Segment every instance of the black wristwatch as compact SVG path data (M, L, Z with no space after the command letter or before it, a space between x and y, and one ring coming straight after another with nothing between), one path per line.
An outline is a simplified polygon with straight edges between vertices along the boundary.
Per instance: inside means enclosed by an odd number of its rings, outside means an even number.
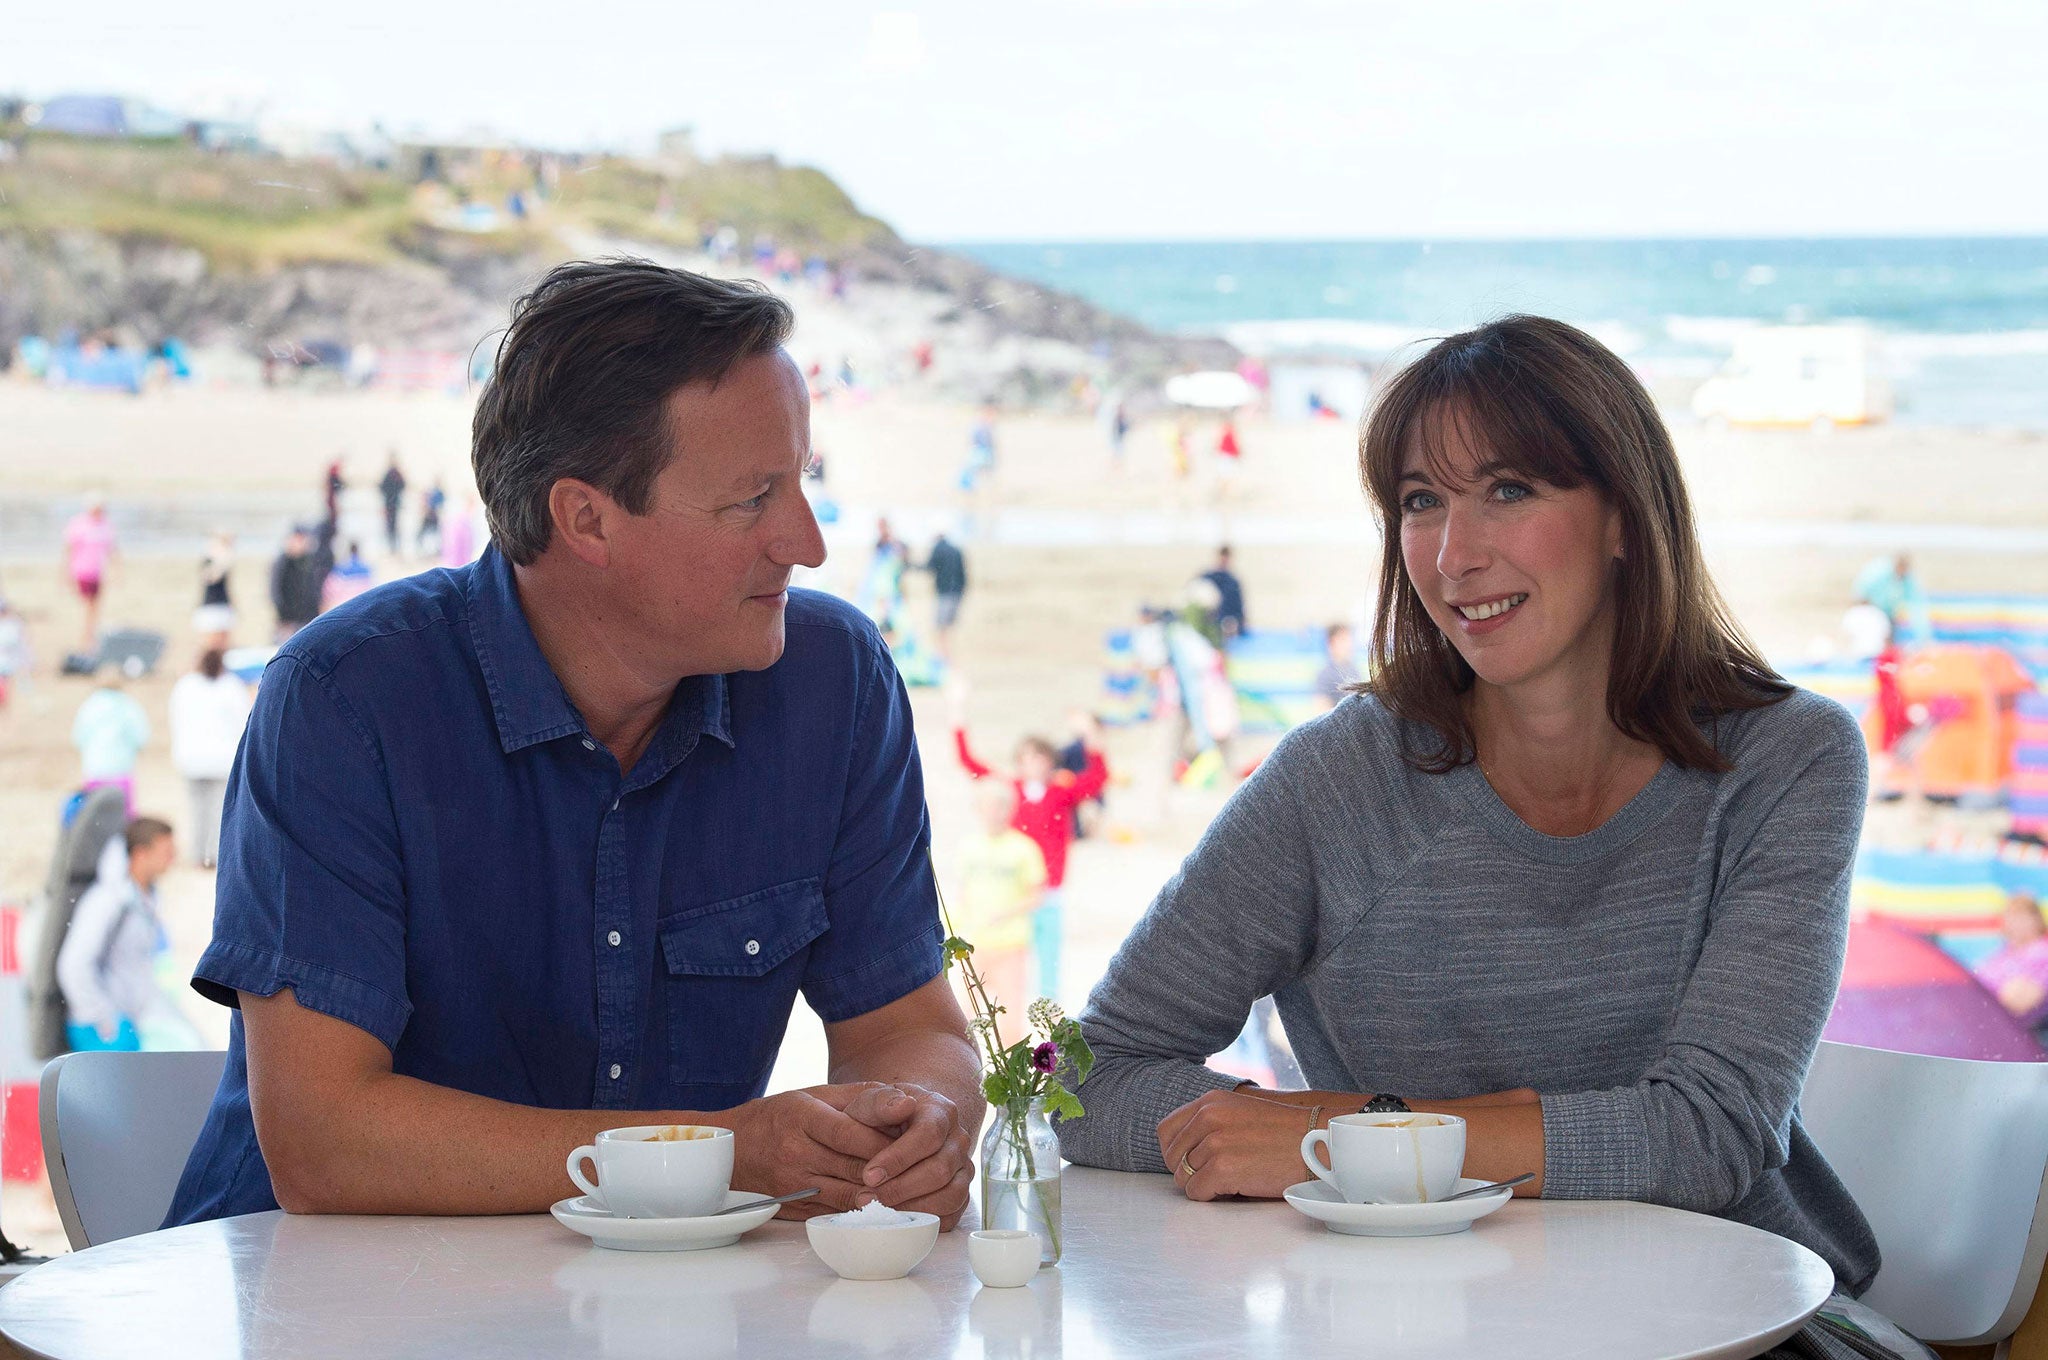
M1408 1113L1412 1112L1408 1103L1401 1097L1386 1093L1377 1093L1364 1105L1360 1108L1359 1113Z

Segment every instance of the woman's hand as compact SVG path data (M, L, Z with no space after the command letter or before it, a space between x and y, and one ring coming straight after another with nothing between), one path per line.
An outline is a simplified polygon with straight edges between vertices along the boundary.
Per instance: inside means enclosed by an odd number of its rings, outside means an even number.
M1206 1201L1227 1195L1278 1199L1286 1188L1311 1176L1301 1157L1300 1143L1309 1130L1312 1108L1241 1092L1214 1091L1174 1110L1157 1127L1162 1155L1177 1184L1191 1200Z
M1171 1112L1157 1127L1162 1156L1178 1185L1191 1200L1205 1201L1228 1195L1279 1199L1287 1187L1314 1175L1303 1161L1300 1145L1319 1106L1318 1128L1330 1117L1354 1112L1371 1097L1361 1094L1322 1091L1254 1092L1240 1090L1211 1092ZM1516 1145L1508 1160L1535 1158L1535 1166L1541 1167L1540 1095L1527 1087L1464 1097L1412 1102L1416 1112L1459 1114L1470 1121L1481 1112L1511 1107L1536 1108L1537 1134L1534 1154ZM1468 1145L1468 1174L1474 1163L1489 1164ZM1539 1194L1540 1183L1518 1189L1517 1194ZM1532 1168L1520 1164L1497 1180Z

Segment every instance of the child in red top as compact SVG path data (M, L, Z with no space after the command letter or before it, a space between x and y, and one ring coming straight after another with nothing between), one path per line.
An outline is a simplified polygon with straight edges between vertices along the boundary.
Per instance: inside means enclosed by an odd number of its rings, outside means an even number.
M1109 774L1101 752L1101 725L1089 715L1075 724L1082 741L1086 764L1080 775L1057 768L1057 751L1048 740L1033 735L1020 741L1014 754L1015 770L1010 777L1018 798L1013 826L1038 846L1045 860L1046 887L1042 902L1033 915L1033 943L1038 962L1039 994L1058 1000L1059 963L1062 939L1062 888L1075 808L1103 791ZM956 721L954 734L957 756L969 775L979 780L998 773L973 755L965 728Z

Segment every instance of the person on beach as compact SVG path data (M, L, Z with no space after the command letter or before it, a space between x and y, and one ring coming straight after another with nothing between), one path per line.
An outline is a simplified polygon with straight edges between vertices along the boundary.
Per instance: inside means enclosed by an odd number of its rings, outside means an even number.
M81 787L86 791L105 786L121 788L130 816L134 805L134 774L139 755L152 736L152 727L139 702L125 690L123 673L116 667L106 667L96 687L81 704L74 717L72 739L81 759Z
M173 766L186 781L192 811L191 836L195 862L203 868L213 868L217 862L221 815L233 762L252 702L247 685L225 666L223 650L211 646L200 655L196 668L178 679L168 700Z
M1078 776L1058 768L1058 749L1043 736L1025 736L1015 747L1013 769L1007 780L1017 802L1013 825L1036 844L1045 862L1045 893L1032 918L1033 951L1037 962L1037 994L1058 1000L1064 937L1063 888L1076 808L1105 789L1110 775L1102 751L1102 728L1090 715L1083 715L1076 732L1086 752L1086 768ZM998 773L974 755L965 724L966 688L961 684L949 692L956 755L962 768L975 780L988 780Z
M1914 570L1911 555L1902 551L1890 556L1873 559L1859 571L1851 587L1854 600L1879 609L1891 620L1893 638L1905 649L1923 646L1934 641L1926 595Z
M982 780L975 786L974 803L978 826L961 845L958 861L959 900L953 928L975 947L975 966L995 997L1005 999L1012 1011L1012 1025L1021 1017L1028 991L1035 919L1047 890L1046 860L1037 844L1014 826L1019 808L1015 788L997 780ZM1005 1039L1022 1037L1005 1026Z
M1326 628L1325 661L1313 682L1318 703L1326 710L1334 708L1362 678L1355 659L1355 642L1352 628L1346 623L1333 623Z
M1226 413L1220 422L1215 449L1217 461L1218 495L1226 500L1234 493L1242 452L1234 413Z
M323 476L325 522L330 538L336 531L339 519L339 500L346 487L343 455L337 455L329 464Z
M1071 736L1068 742L1060 747L1056 755L1056 767L1079 778L1089 769L1089 740L1091 735L1101 733L1103 725L1101 718L1085 709L1075 708L1068 715ZM1095 816L1106 806L1106 787L1076 806L1071 825L1072 838L1077 841L1084 839L1090 834Z
M329 569L322 584L321 609L331 609L364 592L374 584L375 576L374 570L363 556L359 542L351 540L348 544L346 554Z
M1388 383L1362 434L1361 469L1384 534L1370 692L1294 729L1237 792L1118 952L1081 1020L1098 1062L1080 1092L1088 1116L1057 1125L1065 1156L1082 1164L1170 1174L1190 1199L1271 1198L1304 1177L1300 1140L1330 1116L1364 1109L1458 1114L1467 1122L1466 1174L1491 1180L1536 1172L1517 1195L1648 1201L1742 1221L1800 1242L1829 1263L1841 1292L1824 1310L1895 1337L1896 1354L1925 1352L1855 1302L1880 1264L1870 1226L1803 1129L1795 1107L1840 978L1866 776L1862 736L1846 709L1783 682L1743 636L1708 578L1675 452L1648 394L1624 362L1580 330L1543 318L1511 317L1444 340ZM1270 994L1312 1090L1267 1092L1205 1066ZM1846 1354L1824 1319L1809 1354Z
M2016 1019L2037 1033L2048 1021L2048 932L2037 897L2029 893L2015 892L2008 897L2002 921L2000 947L1976 966L1974 975Z
M327 567L316 547L314 537L304 526L294 526L287 535L282 551L272 564L269 582L269 593L276 621L274 638L282 643L318 616L321 610Z
M994 402L984 402L970 431L968 457L959 478L960 489L972 493L985 477L992 475L996 466L996 428L997 410Z
M400 466L397 450L393 448L390 452L388 465L378 485L383 508L388 551L395 557L400 550L399 523L401 508L408 483Z
M904 604L903 578L909 566L908 545L895 536L887 517L877 520L877 536L861 592L861 608L873 622L886 633L892 634L902 629Z
M138 1051L144 1047L144 1035L167 1027L182 1031L187 1025L174 1002L158 985L155 960L167 945L156 909L156 886L175 861L176 849L172 827L159 819L143 817L130 820L123 835L112 840L101 858L98 875L74 907L56 962L56 978L66 1009L66 1043L71 1051Z
M225 532L215 532L200 565L201 597L192 619L192 628L208 646L226 647L236 621L231 594L231 575L234 562L234 536Z
M83 604L83 617L79 651L86 656L97 655L101 596L109 569L118 555L117 539L108 518L104 498L95 493L87 497L84 508L66 524L64 546L67 578Z
M9 599L0 594L0 710L4 710L18 685L30 674L32 663L25 620Z
M441 479L437 478L423 495L421 503L421 516L415 543L416 556L427 557L439 553L441 545L441 519L447 498Z
M1199 578L1214 585L1217 595L1216 622L1221 631L1223 645L1248 631L1246 618L1242 583L1234 571L1232 550L1228 544L1219 547L1214 565Z
M942 531L936 536L923 567L934 577L934 644L942 660L951 661L951 639L968 584L967 568L964 553Z
M626 260L561 264L518 301L472 418L472 459L492 538L476 563L378 586L287 640L265 671L232 780L222 835L213 937L193 977L202 995L233 1008L225 1075L167 1215L176 1224L276 1208L317 1213L534 1214L565 1195L564 1155L602 1129L641 1124L716 1124L734 1131L733 1184L768 1196L819 1187L785 1217L844 1211L873 1200L955 1221L966 1206L983 1097L966 1023L946 980L922 778L906 693L872 623L835 597L786 588L796 565L821 566L825 544L799 485L811 444L805 386L784 348L794 314L764 288ZM824 1020L831 1083L764 1095L797 994Z

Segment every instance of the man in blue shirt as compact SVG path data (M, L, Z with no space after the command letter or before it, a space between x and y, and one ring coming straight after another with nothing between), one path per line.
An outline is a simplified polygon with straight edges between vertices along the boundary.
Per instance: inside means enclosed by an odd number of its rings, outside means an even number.
M871 1198L956 1219L966 1202L982 1098L964 1020L944 981L920 770L905 693L875 629L849 605L787 587L794 566L822 563L824 544L798 482L810 451L806 384L781 347L792 323L788 306L757 288L621 260L560 266L519 303L473 422L473 461L494 544L472 567L426 573L365 594L293 636L266 670L226 801L214 937L194 977L200 992L235 1008L226 1074L173 1202L172 1224L244 1212L513 1213L538 1211L566 1193L565 1154L604 1127L706 1121L735 1130L735 1187L771 1194L822 1186L795 1214L843 1210ZM797 992L826 1021L831 1085L762 1097Z

